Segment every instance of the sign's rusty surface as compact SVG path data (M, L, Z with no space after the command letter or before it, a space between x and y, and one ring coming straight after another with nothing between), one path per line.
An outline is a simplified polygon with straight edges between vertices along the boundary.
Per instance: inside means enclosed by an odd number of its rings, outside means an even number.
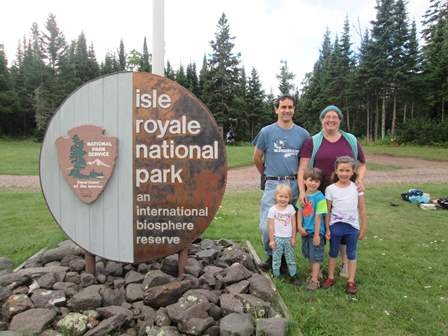
M210 113L202 103L187 90L173 81L158 76L137 72L134 76L134 90L135 94L134 107L134 227L135 261L145 261L172 254L186 247L202 233L212 220L218 209L224 193L226 181L226 165L225 148L217 126Z
M68 137L60 137L56 139L57 155L60 168L65 179L70 187L82 202L89 204L95 201L103 191L112 175L117 155L117 137L104 136L104 129L93 125L83 125L69 130Z
M192 93L175 82L153 74L126 72L102 77L85 84L73 93L56 112L49 125L42 146L40 161L40 175L42 190L49 209L56 221L69 238L91 254L115 261L130 263L148 261L182 251L204 231L213 219L221 203L226 185L227 167L224 142L212 114Z

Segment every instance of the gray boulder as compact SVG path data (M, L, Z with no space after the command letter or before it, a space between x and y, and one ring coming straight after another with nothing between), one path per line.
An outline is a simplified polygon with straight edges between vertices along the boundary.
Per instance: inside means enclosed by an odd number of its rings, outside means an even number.
M228 315L226 314L235 313L244 313L244 307L241 301L232 294L224 294L220 296L220 306L222 310L223 314Z
M121 305L126 302L126 292L124 288L123 287L117 288L102 287L100 291L100 293L103 299L103 304L104 306L108 306Z
M8 298L5 302L2 307L2 312L3 316L9 319L13 316L20 313L25 311L33 307L33 303L32 302L28 297L27 295L23 294L19 294L17 295L13 295Z
M203 269L203 273L199 279L201 283L204 283L211 287L215 287L217 280L215 276L219 273L223 271L223 268L211 265L210 265L208 266L207 266Z
M144 290L144 302L154 308L158 308L162 307L167 306L176 302L187 290L191 289L191 281L174 281L167 284L159 286L149 288Z
M145 326L140 329L139 336L182 336L182 334L178 331L176 327L172 326L164 326L160 327L156 326Z
M123 265L120 263L119 263L112 261L108 261L107 263L104 271L106 275L117 276L122 276L123 274Z
M99 285L93 285L82 290L78 293L73 296L68 302L68 307L75 311L78 311L90 309L94 309L100 307L102 304L102 297L100 294L100 289L103 287Z
M255 296L248 294L237 294L236 297L240 300L244 307L244 311L251 314L256 321L256 319L268 317L270 310L271 304Z
M126 288L126 300L129 302L133 302L138 301L143 299L143 292L142 285L138 283L130 283Z
M185 272L190 274L198 278L202 270L202 266L200 262L196 259L192 258L188 258L187 263L187 264L185 267Z
M196 252L196 257L201 260L205 260L208 264L213 263L213 262L218 255L220 251L214 248L209 248L211 249L202 250L197 253Z
M12 260L5 257L0 257L0 271L2 270L6 270L10 271L12 270L14 266L14 262Z
M254 331L254 326L252 322L251 316L248 314L243 314L233 313L226 316L220 320L220 336L249 336L253 335Z
M14 316L10 324L9 329L13 331L32 334L37 333L41 333L47 325L48 325L53 321L56 316L56 312L51 309L36 308L25 311Z
M242 281L235 283L226 287L226 289L229 293L234 294L247 293L249 288L250 283L246 280L242 280Z
M248 269L254 272L256 271L255 263L251 255L244 249L238 246L232 246L225 249L217 259L217 262L226 263L224 264L230 265L234 263L239 263L243 265Z
M24 275L16 273L18 272L14 272L12 273L8 273L1 276L0 277L0 287L4 287L9 286L7 287L12 287L11 289L18 287L22 285L27 285L31 283L32 281L31 277L28 275Z
M144 280L145 276L135 271L131 270L132 271L127 272L125 278L125 284L127 285L133 283L140 283Z
M263 336L283 336L287 335L287 329L288 323L286 319L282 318L270 318L268 319L258 319L256 325L256 335Z
M44 264L54 261L58 261L62 260L64 257L71 255L79 255L83 254L83 250L75 244L71 242L72 243L66 243L56 248L45 251L40 257L40 261L43 265Z
M275 294L274 288L272 286L270 281L264 276L257 273L256 273L252 275L252 277L248 280L250 284L249 291L252 295L254 295L266 301L267 301L271 302Z
M185 295L179 299L177 303L173 304L167 306L167 313L171 320L177 322L186 321L193 318L201 318L203 319L209 317L207 312L210 307L209 301L204 297L192 295Z
M246 268L242 265L238 263L235 263L220 273L216 275L216 278L226 284L229 284L241 281L247 279L251 277L253 273Z
M96 278L93 274L87 273L82 273L80 276L80 283L81 287L88 287L93 285L96 284Z
M162 285L167 284L175 280L176 278L160 270L152 270L147 273L145 277L142 285L145 290L151 287L154 287Z
M216 249L217 247L216 241L208 239L203 239L199 244L199 245L202 250L211 249Z
M64 290L54 290L38 289L32 292L31 299L35 308L50 308L56 306L64 306L66 303L66 298Z
M80 272L84 270L85 268L85 259L80 257L76 257L69 261L68 266L69 267L71 271Z
M207 298L208 301L217 304L219 301L219 292L209 290L205 289L190 289L183 295L184 297L187 296L191 295L194 296L203 297Z
M79 273L75 272L67 272L65 279L65 282L71 282L76 284L79 285L81 284L81 277Z
M178 275L178 254L174 254L164 258L162 262L161 269L164 272L175 277Z
M101 321L99 325L85 333L84 336L101 336L109 334L109 333L118 329L121 328L126 321L126 316L121 314L117 314L119 315L114 315L110 317L105 320Z
M155 324L160 327L164 326L168 326L171 325L171 321L167 312L167 310L165 307L161 307L156 311L155 320Z
M178 330L189 335L202 335L204 331L208 328L213 325L214 321L212 317L200 318L193 317L186 320L183 320L178 323Z
M51 272L43 275L38 279L37 278L37 282L40 288L49 289L51 289L55 283L59 281L59 278L56 273Z
M104 318L108 318L112 316L121 314L122 315L126 316L126 318L129 322L132 318L133 314L130 310L125 308L121 306L108 306L106 307L101 307L96 309L100 316Z
M72 282L57 282L53 285L53 289L58 290L63 290L65 294L67 297L71 297L77 293L82 288L79 286Z
M0 287L0 304L1 304L5 301L6 301L8 297L12 295L12 292L9 288L5 287Z
M145 305L144 305L143 301L138 301L131 304L134 309L134 318L138 318L138 319L147 321L150 320L152 321L152 324L154 324L156 317L156 312L152 307Z

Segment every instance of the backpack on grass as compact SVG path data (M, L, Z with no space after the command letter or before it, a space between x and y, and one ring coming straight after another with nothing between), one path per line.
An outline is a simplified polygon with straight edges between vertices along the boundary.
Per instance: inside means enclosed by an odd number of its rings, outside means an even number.
M441 198L437 200L437 204L440 208L445 209L447 209L448 211L448 198Z
M417 204L428 203L430 202L430 195L422 192L421 190L417 189L409 189L409 191L401 194L401 198L406 201L408 201L413 204Z

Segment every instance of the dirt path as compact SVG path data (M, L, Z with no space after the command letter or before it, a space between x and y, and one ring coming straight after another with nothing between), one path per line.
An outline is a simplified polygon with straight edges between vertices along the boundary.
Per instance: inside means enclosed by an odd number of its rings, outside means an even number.
M415 186L420 183L429 182L437 182L448 183L448 162L444 161L430 161L412 158L402 158L384 155L367 155L367 161L381 165L395 166L400 168L382 171L369 170L367 174L366 179L366 185L391 184L403 183ZM259 174L253 165L249 167L238 168L229 170L228 175L227 190L245 190L258 188L259 184ZM26 191L39 191L39 176L24 176L0 175L0 188L6 188L11 190Z
M402 158L384 155L367 155L366 159L369 164L369 162L381 165L395 166L400 168L382 171L367 170L366 185L391 184L397 184L401 183L410 184L414 186L419 183L430 182L439 182L448 183L448 162L438 161L433 161L411 158ZM258 188L259 182L259 175L255 167L244 167L230 170L228 173L228 181L227 190L236 190Z

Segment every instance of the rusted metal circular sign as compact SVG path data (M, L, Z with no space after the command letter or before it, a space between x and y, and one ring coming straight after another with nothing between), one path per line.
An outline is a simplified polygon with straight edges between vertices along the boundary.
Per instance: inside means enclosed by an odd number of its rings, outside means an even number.
M64 102L51 121L41 149L40 168L41 186L49 208L57 222L72 240L91 253L109 259L124 262L143 262L169 255L185 248L203 232L212 220L220 205L225 189L227 168L224 143L213 117L204 105L186 89L171 80L149 73L122 73L100 78L88 83L77 90Z

